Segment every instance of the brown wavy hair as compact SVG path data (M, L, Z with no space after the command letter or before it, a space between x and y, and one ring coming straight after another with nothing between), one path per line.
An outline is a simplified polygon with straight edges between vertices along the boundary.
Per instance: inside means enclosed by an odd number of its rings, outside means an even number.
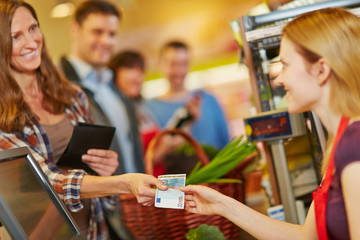
M32 112L30 108L24 100L23 92L10 72L11 64L12 49L11 26L13 17L16 10L20 7L24 7L28 9L36 20L38 21L36 13L33 7L24 1L18 0L0 0L0 62L0 130L7 132L21 132L26 124L28 123L32 117L36 117L36 113ZM36 70L37 82L43 93L43 108L51 113L56 114L64 112L65 108L71 106L71 98L75 97L76 93L71 84L57 69L53 63L48 53L43 38L43 45L41 53L41 64Z

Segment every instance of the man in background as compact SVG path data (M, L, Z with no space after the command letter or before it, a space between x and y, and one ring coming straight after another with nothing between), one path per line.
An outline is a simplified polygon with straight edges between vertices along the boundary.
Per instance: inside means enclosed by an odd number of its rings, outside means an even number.
M70 54L61 58L60 67L63 71L68 79L82 87L88 96L94 121L96 124L116 126L116 130L114 139L111 149L116 151L119 156L119 166L115 173L116 174L135 172L144 172L143 153L139 132L134 109L131 103L123 94L116 90L112 80L113 76L112 71L105 66L113 53L117 38L118 26L121 19L121 13L114 5L106 1L98 0L89 0L80 4L76 10L74 21L71 26L72 38L72 46ZM111 237L115 239L122 234L119 225L119 209L113 211L114 215L108 215L108 221L117 234ZM121 235L121 238L128 238Z
M195 91L189 91L185 86L185 80L189 71L190 61L190 54L189 47L184 42L178 41L171 41L164 45L160 52L160 67L169 83L169 90L162 96L156 99L151 100L146 103L146 105L163 129L168 125L171 118L176 110L184 106L190 101L195 98L200 98L200 107L197 119L194 122L191 129L191 134L196 140L204 145L211 146L219 150L223 148L229 141L229 134L225 117L220 105L215 98L215 97L203 90Z

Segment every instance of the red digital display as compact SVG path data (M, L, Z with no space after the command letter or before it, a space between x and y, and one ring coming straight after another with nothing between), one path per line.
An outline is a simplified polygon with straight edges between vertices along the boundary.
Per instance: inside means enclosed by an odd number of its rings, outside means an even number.
M258 121L251 122L252 134L255 137L262 135L270 135L275 134L288 133L289 131L289 126L287 117L283 116L282 117L276 118L266 119Z

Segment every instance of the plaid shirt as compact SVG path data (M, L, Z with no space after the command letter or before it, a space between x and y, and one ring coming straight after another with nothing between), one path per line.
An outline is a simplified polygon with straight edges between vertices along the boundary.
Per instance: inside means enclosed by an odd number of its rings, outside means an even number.
M65 203L71 211L77 212L83 208L80 198L80 184L86 172L82 170L76 170L64 171L58 169L53 161L53 152L48 138L43 128L35 118L33 118L31 124L26 125L22 132L18 132L6 133L0 130L0 150L8 149L26 146L29 148L32 154L39 164L60 197ZM87 235L87 239L109 239L109 235L104 216L103 210L111 211L114 206L114 199L110 198L96 198L91 200L91 214L89 223L89 227ZM86 95L79 88L74 86L77 92L78 99L72 99L73 105L65 110L67 116L74 126L79 122L92 122L90 111Z

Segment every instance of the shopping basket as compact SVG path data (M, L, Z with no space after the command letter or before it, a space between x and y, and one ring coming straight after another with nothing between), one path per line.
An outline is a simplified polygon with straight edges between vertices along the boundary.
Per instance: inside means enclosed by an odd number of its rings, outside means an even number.
M121 212L124 223L135 239L144 240L163 240L167 239L176 240L184 240L186 234L190 229L195 228L202 224L213 225L217 226L228 240L239 239L239 234L240 228L225 218L217 215L207 216L190 213L184 210L157 208L153 206L147 207L140 205L133 194L125 194L120 196L121 206ZM173 129L169 130L165 130L161 132L153 138L148 147L145 158L145 171L148 175L153 173L153 159L155 147L164 134L179 134L185 138L194 149L198 159L204 165L209 163L208 158L200 145L193 138L183 131L178 129ZM216 190L241 202L244 202L244 182L240 183L212 183L206 185ZM226 175L226 178L233 178L245 181L241 173L243 168L253 161L257 154L257 152L246 157L239 165Z

